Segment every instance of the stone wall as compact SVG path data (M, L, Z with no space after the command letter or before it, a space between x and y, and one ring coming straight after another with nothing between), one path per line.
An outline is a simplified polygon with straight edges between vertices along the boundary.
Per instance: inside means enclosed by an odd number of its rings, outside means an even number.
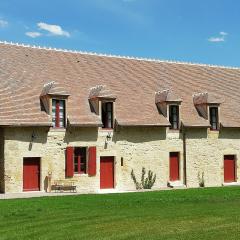
M154 186L155 189L166 187L169 180L169 152L180 152L180 180L183 181L183 147L182 134L177 132L168 131L166 128L152 127L145 128L141 127L127 127L120 128L115 132L111 132L112 138L108 141L106 141L109 131L95 128L71 128L66 131L60 130L50 130L47 128L6 128L4 132L5 134L4 148L5 158L5 192L22 192L23 179L23 157L41 157L41 191L47 190L47 184L46 177L52 172L52 181L65 179L65 150L67 146L85 147L92 146L97 146L97 173L95 177L90 177L86 174L82 175L76 175L71 179L67 179L76 181L78 191L94 192L99 190L100 180L100 156L115 156L115 188L121 190L134 190L135 186L131 178L131 170L133 169L138 179L140 179L142 167L152 170L157 176L156 182ZM240 135L240 130L221 130L220 133L216 132L209 132L205 129L190 129L186 131L187 169L187 187L198 187L199 183L198 174L204 172L205 186L221 186L223 182L223 154L235 154L239 159L240 149L239 151ZM121 157L123 160L123 166L121 166Z
M238 160L240 156L240 129L221 129L221 132L215 131L211 131L204 129L189 129L186 133L186 143L187 147L186 151L187 155L187 187L198 187L199 185L198 174L204 173L204 178L205 186L211 187L216 186L221 186L224 182L224 155L235 155L237 161L236 168L237 176L240 176L240 165Z
M4 182L4 131L1 127L0 129L0 193L5 191L4 186L5 185Z

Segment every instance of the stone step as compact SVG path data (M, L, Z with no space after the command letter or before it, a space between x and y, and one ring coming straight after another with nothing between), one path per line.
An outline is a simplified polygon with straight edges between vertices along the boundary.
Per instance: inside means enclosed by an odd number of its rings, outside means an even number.
M169 181L168 184L169 187L178 189L182 188L186 188L186 186L180 181Z

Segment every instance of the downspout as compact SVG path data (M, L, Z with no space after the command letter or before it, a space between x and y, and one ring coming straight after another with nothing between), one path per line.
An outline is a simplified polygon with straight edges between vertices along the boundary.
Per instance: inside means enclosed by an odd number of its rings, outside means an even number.
M186 159L187 155L186 148L186 134L184 126L182 124L183 136L183 170L184 180L183 178L185 186L187 187L187 173L186 166L187 168Z

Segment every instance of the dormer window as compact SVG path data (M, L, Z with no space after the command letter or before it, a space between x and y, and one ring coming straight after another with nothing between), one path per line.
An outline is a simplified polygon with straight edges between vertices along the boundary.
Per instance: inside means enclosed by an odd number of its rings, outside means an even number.
M179 129L180 122L179 111L180 106L182 101L180 97L178 96L172 91L168 89L160 91L159 91L155 93L155 102L157 106L159 113L161 113L168 121L168 125L170 122L170 129L177 130Z
M107 86L102 85L98 85L96 86L91 88L90 90L89 97L89 101L91 109L92 113L93 112L100 117L99 120L99 125L101 124L102 129L113 129L114 125L114 111L115 107L114 103L116 99L116 95L112 93L113 92L106 87Z
M56 128L65 128L65 100L53 99L52 100L52 119L53 127Z
M170 129L175 129L175 130L179 129L179 106L177 105L169 105L169 119L170 125L171 123Z
M52 126L55 128L65 128L66 126L66 103L70 94L64 89L66 88L62 86L58 83L53 81L46 84L44 84L40 97L41 103L45 111L51 118Z
M218 130L219 128L219 120L218 107L209 107L209 117L211 128L211 130Z
M220 106L224 101L225 100L221 96L206 92L201 92L203 93L198 93L193 95L193 102L200 116L206 120L205 123L209 128L209 123L210 123L210 129L213 130L219 130L220 123L219 118L220 120L219 113ZM207 121L209 121L209 122L208 124Z
M113 127L113 102L102 102L102 121L103 127L101 128L112 129Z

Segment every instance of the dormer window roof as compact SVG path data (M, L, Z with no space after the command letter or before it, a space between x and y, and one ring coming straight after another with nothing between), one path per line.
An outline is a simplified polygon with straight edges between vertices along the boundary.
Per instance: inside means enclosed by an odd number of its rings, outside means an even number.
M173 91L171 91L168 89L160 91L159 91L155 93L155 102L156 104L166 102L170 102L181 103L182 101L182 99L176 95Z
M62 87L59 83L52 81L44 85L42 91L40 95L40 98L45 110L49 115L51 111L50 107L51 108L50 100L54 99L52 98L59 99L64 99L69 98L67 97L71 95L66 91L64 87Z
M159 91L155 93L155 104L156 104L158 109L163 116L167 118L168 116L168 107L170 104L179 105L180 105L182 101L183 100L174 93L168 89L160 91Z
M110 89L109 89L104 85L98 85L96 86L91 88L90 91L89 96L89 100L96 99L96 98L101 99L109 99L114 100L116 99L116 95L111 92Z
M204 92L202 93L198 93L193 95L193 102L195 106L199 105L208 104L208 105L213 104L219 105L224 102L224 99L223 98L219 96L214 94L209 94L208 92Z
M211 130L218 130L219 128L219 108L220 104L224 102L224 99L221 97L214 94L210 94L206 92L202 93L198 93L193 95L193 102L200 116L204 118L209 121Z
M114 122L114 103L116 99L116 95L111 92L106 86L102 85L98 85L90 89L89 98L90 105L92 110L96 114L100 116L102 123L102 128L111 129L113 128Z
M52 81L46 84L44 84L42 91L40 96L42 97L47 95L51 96L55 95L53 96L63 96L68 97L70 94L66 91L64 87L63 87L58 83L54 81Z
M54 128L64 128L66 125L66 100L70 94L66 91L64 87L63 87L58 83L53 81L44 85L41 93L40 98L45 110L48 114L52 116L52 123Z

